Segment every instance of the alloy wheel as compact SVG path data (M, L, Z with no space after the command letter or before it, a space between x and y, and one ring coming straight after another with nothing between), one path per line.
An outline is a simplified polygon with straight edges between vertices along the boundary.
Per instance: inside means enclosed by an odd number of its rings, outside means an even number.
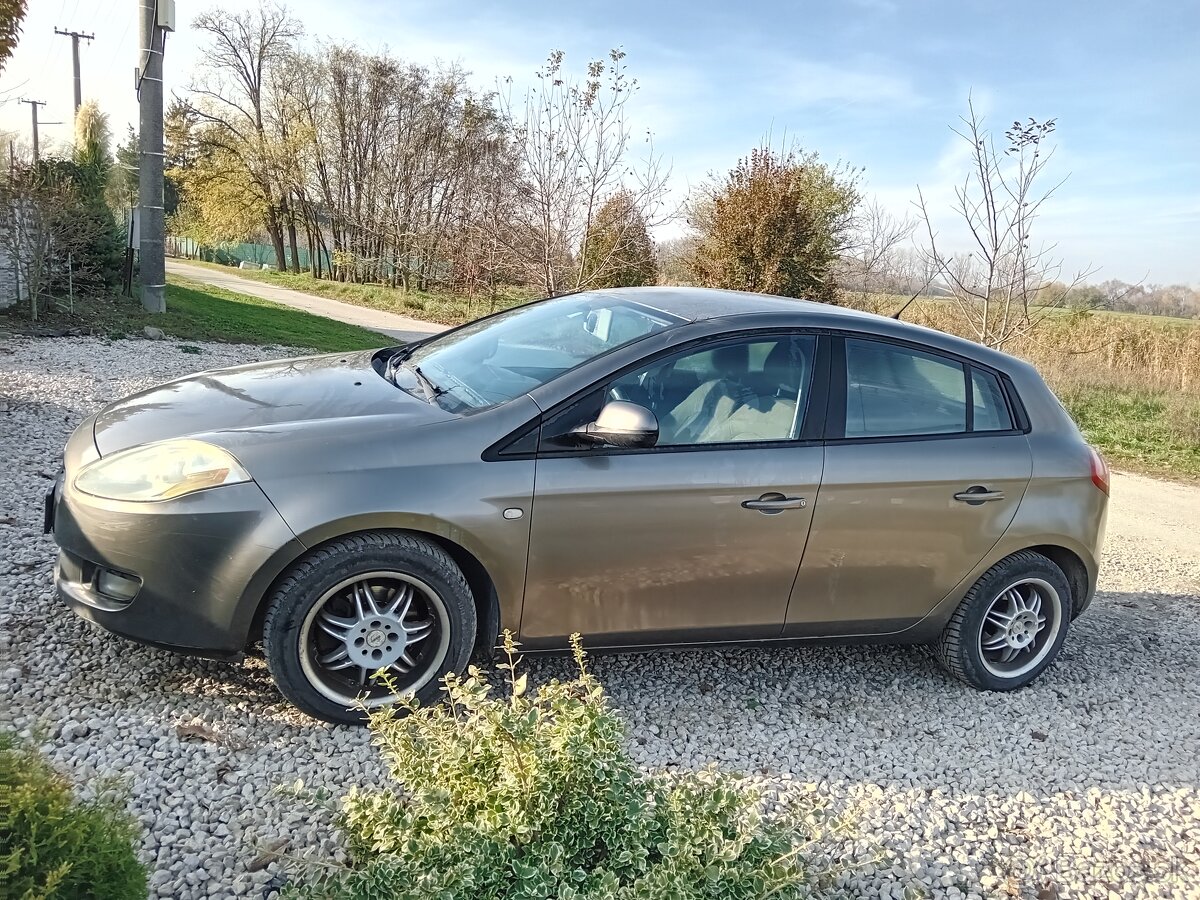
M326 591L309 610L299 632L300 667L311 685L326 698L349 707L359 702L371 708L391 702L397 694L413 694L435 677L447 655L450 635L449 617L443 599L428 585L411 575L393 571L376 571L350 577ZM381 671L396 693L378 676Z
M1060 595L1053 585L1040 578L1026 578L1010 584L994 598L983 618L979 633L980 658L985 668L995 676L1008 679L1019 677L1036 667L1049 652L1062 625L1063 612Z

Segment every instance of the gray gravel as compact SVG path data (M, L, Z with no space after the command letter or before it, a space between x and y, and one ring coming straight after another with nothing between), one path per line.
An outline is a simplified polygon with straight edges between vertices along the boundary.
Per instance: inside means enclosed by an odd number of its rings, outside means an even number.
M1200 489L1116 475L1101 595L1069 637L1059 664L1029 689L1009 695L981 695L947 679L921 649L861 648L669 653L596 659L593 666L631 726L631 751L646 768L670 771L716 764L762 785L770 808L820 809L812 853L845 867L844 885L852 896L1200 897L1200 552ZM147 828L142 854L154 870L152 896L183 898L267 896L279 880L267 848L335 849L324 821L278 787L297 781L338 794L351 784L378 780L379 768L365 732L313 723L282 702L259 659L230 665L191 660L124 642L89 627L54 600L51 581L52 541L40 534L41 499L69 431L79 419L110 399L188 371L284 355L283 350L204 344L191 356L170 342L7 339L0 349L0 720L21 730L43 729L48 756L79 781L116 774L129 784L131 808ZM565 671L562 660L530 661L533 679Z

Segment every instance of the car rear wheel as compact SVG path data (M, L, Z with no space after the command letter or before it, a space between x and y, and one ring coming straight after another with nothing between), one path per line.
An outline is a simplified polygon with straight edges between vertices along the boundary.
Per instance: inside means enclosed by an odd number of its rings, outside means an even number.
M365 710L393 703L397 694L414 696L423 704L440 699L444 674L465 668L476 636L476 612L473 597L461 571L445 551L426 539L405 533L381 532L349 536L324 545L299 561L280 581L270 600L264 624L264 644L268 666L279 689L291 702L310 715L334 723L363 723Z
M1000 691L1016 689L1031 682L1054 661L1064 641L1071 618L1072 598L1069 584L1062 570L1048 558L1032 551L1023 551L1006 558L987 571L968 592L945 627L934 648L943 666L954 676L980 690Z

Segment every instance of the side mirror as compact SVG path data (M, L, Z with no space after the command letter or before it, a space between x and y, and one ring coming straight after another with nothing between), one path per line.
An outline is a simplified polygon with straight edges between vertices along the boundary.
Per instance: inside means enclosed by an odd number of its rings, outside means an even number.
M574 429L571 434L579 443L630 448L653 447L657 441L659 432L657 418L649 409L630 402L613 400L607 403L601 410L595 422Z

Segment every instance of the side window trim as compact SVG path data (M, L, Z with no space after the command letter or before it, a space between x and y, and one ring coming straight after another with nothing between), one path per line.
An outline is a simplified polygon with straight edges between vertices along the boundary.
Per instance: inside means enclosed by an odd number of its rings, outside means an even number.
M974 433L974 404L973 365L969 363L962 364L965 387L964 395L966 404L965 409L965 433L968 434Z
M816 345L814 366L809 388L809 395L800 432L797 438L798 442L818 442L824 440L828 432L829 413L831 405L831 373L833 366L832 351L835 340L827 331L797 331L792 332L793 337L805 334L814 334L816 338Z
M998 436L1028 433L1030 428L1028 419L1012 381L1007 374L979 364L968 358L900 339L862 332L837 331L829 335L831 346L829 356L831 375L829 386L825 433L825 442L839 444L860 444L958 439L985 436ZM872 436L846 436L847 365L845 343L847 339L872 341L918 351L961 365L966 379L967 430L962 432ZM973 411L974 405L972 375L973 370L989 373L999 380L1008 408L1012 429L993 431L973 431Z
M503 452L506 444L533 423L528 423L485 451L484 459L588 457L658 453L693 452L752 447L768 448L807 446L822 443L830 379L829 352L831 341L828 333L816 328L765 327L706 336L687 343L667 348L609 374L600 385L591 385L545 411L538 419L539 430L548 422L571 406L584 400L608 384L630 373L670 358L734 343L780 338L790 340L810 336L814 338L815 356L800 434L793 438L764 441L670 445L648 448L548 448L541 439L536 453L512 455Z

